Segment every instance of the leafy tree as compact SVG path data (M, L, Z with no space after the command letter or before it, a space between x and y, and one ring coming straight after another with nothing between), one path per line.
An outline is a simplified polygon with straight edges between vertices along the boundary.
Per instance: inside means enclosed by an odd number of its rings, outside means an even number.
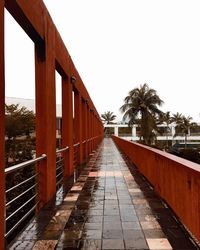
M164 103L163 102L157 94L156 90L149 88L148 84L144 84L139 87L140 88L135 88L129 92L128 96L125 97L124 102L120 109L121 112L124 113L123 119L128 120L128 124L131 126L139 121L140 128L141 132L141 136L146 144L147 144L151 145L156 136L157 127L155 117L161 114L163 112L157 107L162 105Z
M161 114L159 117L160 124L165 124L167 129L166 133L167 132L166 136L167 144L167 148L169 147L168 136L168 132L170 131L169 124L173 123L172 122L172 118L170 114L170 111L166 111L168 112L162 113Z
M18 136L24 135L24 134L28 137L31 135L29 134L35 130L35 116L33 112L34 111L29 111L26 107L22 106L24 107L19 108L19 104L12 104L10 105L5 105L5 114L6 124L5 131L6 135L8 138L8 140L14 139Z
M5 134L7 137L5 149L6 149L6 165L9 166L9 159L11 159L11 165L16 163L17 162L21 162L32 158L32 153L31 153L34 148L34 144L33 139L32 141L29 134L35 130L35 116L33 112L34 111L30 111L25 107L19 107L19 104L12 104L10 105L5 105L5 119L6 123L5 128ZM26 136L25 140L22 136Z
M114 119L115 121L116 115L113 114L113 112L109 111L105 112L103 112L105 113L101 115L102 121L103 119L104 123L109 124L113 124Z
M176 116L176 128L175 126L176 132L174 136L177 136L179 132L180 133L183 133L185 137L185 149L187 146L187 137L189 133L190 128L193 127L197 126L198 125L194 122L192 122L192 120L193 118L189 116L187 117L184 116L178 113L177 112ZM179 116L177 116L177 114L179 114Z

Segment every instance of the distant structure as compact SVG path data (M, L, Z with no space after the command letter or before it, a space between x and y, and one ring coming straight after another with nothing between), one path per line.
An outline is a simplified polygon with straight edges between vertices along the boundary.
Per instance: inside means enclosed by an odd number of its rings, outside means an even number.
M114 135L121 137L122 137L127 140L138 141L140 140L140 128L138 125L134 125L130 127L126 124L104 124L104 128L105 136L109 136ZM179 133L176 137L174 137L176 124L172 124L168 125L168 129L166 125L162 124L157 126L161 128L162 132L161 134L157 133L157 140L161 142L161 141L165 141L167 140L172 145L176 143L177 142L184 142L185 137L183 133ZM187 142L194 141L200 141L200 130L199 128L199 132L194 132L192 129L188 131Z

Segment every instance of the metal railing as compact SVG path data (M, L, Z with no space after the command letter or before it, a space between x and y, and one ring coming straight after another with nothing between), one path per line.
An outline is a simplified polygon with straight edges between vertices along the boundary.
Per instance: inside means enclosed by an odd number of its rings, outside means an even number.
M5 169L6 180L5 203L5 215L6 213L5 224L6 229L5 233L5 237L9 237L24 221L32 213L33 213L38 203L37 199L38 193L37 189L38 187L38 181L37 179L38 175L36 172L36 163L45 159L47 155L43 154L43 155L34 159L14 165ZM28 171L26 170L29 166Z
M74 143L74 166L75 168L78 164L79 160L79 149L80 143L76 143L75 145Z
M62 187L63 183L63 167L64 163L63 160L64 162L63 153L66 152L69 148L68 146L64 148L62 148L56 151L56 189L57 191Z

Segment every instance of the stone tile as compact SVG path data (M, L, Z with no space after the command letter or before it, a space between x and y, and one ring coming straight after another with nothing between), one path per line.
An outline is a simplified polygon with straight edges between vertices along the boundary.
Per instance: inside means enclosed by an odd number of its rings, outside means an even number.
M103 225L102 223L85 223L84 227L86 230L101 229L102 229Z
M124 244L123 239L103 239L102 245L102 249L107 249L112 250L110 249L117 250L123 250L124 248Z
M147 238L165 238L166 236L162 230L160 229L145 229L143 231L146 239Z
M120 224L121 220L121 219L119 215L107 215L103 217L104 222L114 222L112 221L119 222Z
M146 240L141 238L137 238L139 239L125 239L125 249L130 250L128 249L133 250L147 250L150 248L147 245Z
M91 239L95 240L97 239L101 239L102 237L102 231L98 229L99 230L93 229L95 230L91 230L87 229L89 230L84 229L82 236L82 238Z
M104 229L103 232L103 238L106 239L123 239L123 234L122 230L118 229L120 230L110 229Z
M149 249L158 250L168 250L173 249L169 242L166 238L152 239L148 239L148 238L146 239L149 247Z
M105 220L103 224L103 228L104 230L108 229L112 229L119 230L120 229L121 230L122 229L121 220L120 222L112 221L112 223L110 222L105 222Z
M137 221L133 221L123 222L122 220L122 226L123 230L132 229L140 229L141 228L139 222Z

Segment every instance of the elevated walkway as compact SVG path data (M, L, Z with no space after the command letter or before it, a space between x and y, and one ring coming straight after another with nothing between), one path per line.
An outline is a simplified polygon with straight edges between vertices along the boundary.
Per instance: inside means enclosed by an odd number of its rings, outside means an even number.
M156 194L151 186L132 164L119 151L113 143L112 139L106 138L96 152L92 155L88 164L82 171L77 181L64 198L61 193L56 202L43 210L41 214L30 223L27 227L8 248L9 249L79 249L149 249L186 249L199 249L184 228L176 218L173 213L166 205Z

